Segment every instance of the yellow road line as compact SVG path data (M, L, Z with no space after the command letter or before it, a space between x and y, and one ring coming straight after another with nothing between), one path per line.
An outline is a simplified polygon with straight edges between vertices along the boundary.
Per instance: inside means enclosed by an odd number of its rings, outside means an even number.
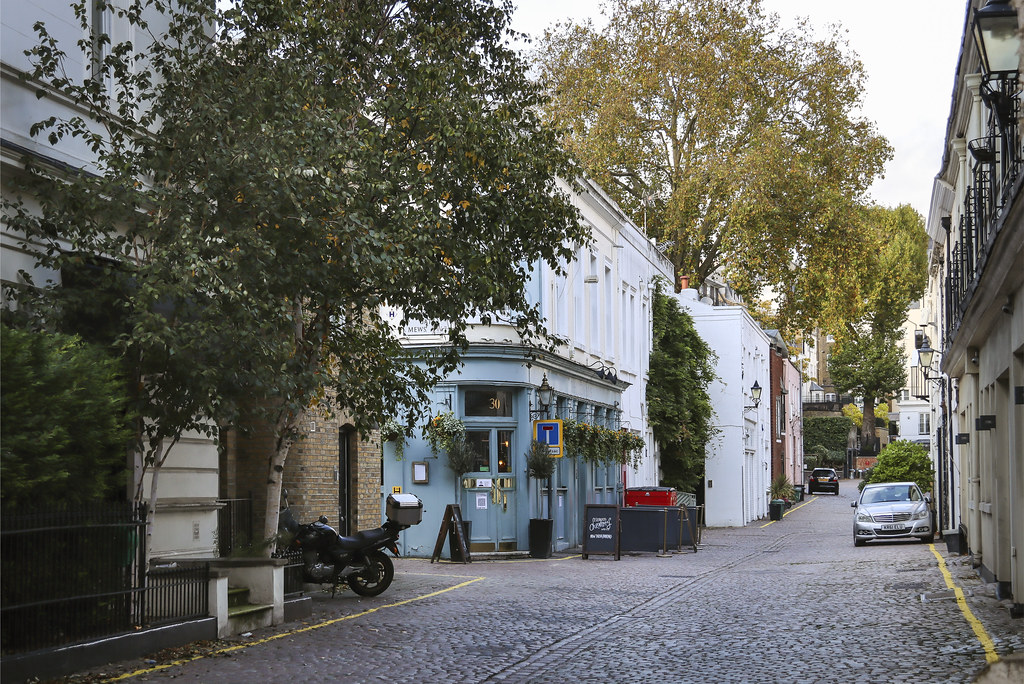
M563 557L542 559L529 558L509 559L505 560L499 559L487 559L476 561L478 563L512 563L535 562L557 562L581 557L581 554L577 554ZM441 559L431 562L441 565L447 564L456 565L465 565L457 561L452 561L448 559Z
M104 681L119 681L177 666L210 657L242 650L283 638L315 630L341 622L368 615L375 612L404 605L443 594L461 588L478 581L485 579L484 577L475 577L459 584L420 596L368 609L354 614L336 618L312 625L272 635L266 638L228 647L202 655L178 660L149 668L132 671Z
M573 555L557 558L538 559L530 558L502 560L487 561L487 562L500 563L521 563L544 562L556 562L568 560L576 558L581 558L582 554Z
M790 513L795 511L802 507L807 505L817 499L817 497L814 497L795 507L783 513L783 518ZM771 521L764 525L760 526L762 529L779 521Z
M959 607L969 625L984 648L987 662L992 663L999 661L999 657L995 650L994 644L981 622L976 618L967 604L965 597L961 588L955 585L951 574L948 569L944 558L935 550L935 545L930 543L929 548L938 560L938 566L948 588L953 590Z

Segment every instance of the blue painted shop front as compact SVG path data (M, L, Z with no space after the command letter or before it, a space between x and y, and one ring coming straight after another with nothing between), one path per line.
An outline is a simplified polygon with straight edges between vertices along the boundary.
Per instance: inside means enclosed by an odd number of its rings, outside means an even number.
M399 546L404 556L431 557L437 542L447 504L459 502L464 519L470 523L470 550L475 553L527 551L529 519L553 516L555 551L579 546L583 506L587 503L612 503L621 496L621 466L596 466L568 457L558 458L550 496L544 482L527 477L525 454L533 434L533 420L542 417L576 418L613 427L618 418L615 405L623 384L600 378L590 370L569 362L554 363L544 369L523 362L522 348L515 348L513 358L493 358L470 358L460 374L434 389L432 415L450 411L465 423L467 441L477 452L474 469L458 478L447 465L446 453L434 454L418 428L406 442L401 460L396 457L395 443L385 442L383 449L382 501L395 490L416 494L424 503L422 523L402 533ZM538 410L537 388L544 372L556 390L556 399L544 416ZM449 557L448 540L444 541L442 557Z

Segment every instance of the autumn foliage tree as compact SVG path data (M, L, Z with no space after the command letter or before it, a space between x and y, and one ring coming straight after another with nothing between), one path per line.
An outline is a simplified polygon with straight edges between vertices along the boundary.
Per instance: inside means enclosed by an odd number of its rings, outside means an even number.
M277 445L267 456L266 537L276 532L283 464L310 408L350 411L361 428L423 405L428 386L458 363L467 321L502 316L518 327L524 345L544 340L539 315L524 296L533 263L544 259L554 268L572 256L568 245L586 240L574 208L555 185L556 176L572 179L575 172L555 135L535 114L544 101L520 57L508 45L510 4L475 0L343 0L318 4L292 0L240 0L220 10L206 0L180 0L173 4L144 0L123 7L99 4L135 26L135 43L114 43L99 34L80 45L89 52L102 45L104 55L84 81L64 73L65 52L41 24L33 77L76 100L90 118L41 122L34 132L55 142L72 137L86 140L96 155L96 173L62 175L59 170L30 164L28 181L43 199L41 208L8 205L5 214L39 250L41 266L60 269L72 251L106 255L131 277L122 310L128 324L117 346L151 372L140 373L151 451L176 438L195 415L223 424L256 423L272 426ZM390 323L377 314L385 304L416 320L444 323L451 344L420 366L403 353ZM86 31L93 0L77 6Z
M716 271L750 300L768 286L774 287L781 329L808 329L820 312L821 273L842 270L860 243L854 209L863 203L867 187L880 173L892 150L870 123L856 114L863 92L864 70L835 31L818 40L806 23L784 30L776 16L764 13L760 0L728 4L713 0L610 0L606 4L607 25L599 30L591 23L559 25L545 34L536 53L541 77L553 98L544 110L546 118L566 129L564 144L599 183L656 238L665 243L676 270L697 286Z

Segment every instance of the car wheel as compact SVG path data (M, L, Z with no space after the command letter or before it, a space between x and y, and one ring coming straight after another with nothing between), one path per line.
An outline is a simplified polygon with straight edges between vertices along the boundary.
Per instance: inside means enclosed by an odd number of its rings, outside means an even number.
M855 547L859 547L864 546L865 542L865 540L860 539L856 537L854 537L854 543Z

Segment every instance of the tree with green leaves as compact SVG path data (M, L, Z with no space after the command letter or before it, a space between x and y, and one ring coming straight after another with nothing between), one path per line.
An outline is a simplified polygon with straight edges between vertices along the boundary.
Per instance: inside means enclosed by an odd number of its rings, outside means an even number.
M663 484L685 491L694 491L704 474L707 444L718 432L713 423L713 409L707 389L715 377L714 366L715 354L698 334L689 314L680 308L676 299L664 289L666 284L662 282L655 289L653 301L653 344L646 395L649 408L649 420L659 447Z
M99 347L87 344L78 337L54 333L19 330L4 324L0 326L0 382L0 422L3 426L3 440L0 448L0 499L5 512L58 503L78 503L124 497L126 456L131 434L128 393L118 360Z
M831 377L838 391L863 397L862 428L862 450L868 454L877 453L877 441L875 437L875 403L893 396L906 382L906 361L899 342L910 305L922 296L927 280L927 238L922 217L907 204L893 209L874 206L862 212L863 234L860 258L858 262L859 273L852 299L854 306L842 327L834 329L835 343L828 364Z
M80 46L105 48L84 82L66 75L63 49L41 23L33 77L76 100L90 119L46 120L32 131L56 143L69 136L84 139L96 155L95 174L70 174L28 161L26 182L41 199L40 208L5 205L5 220L24 232L42 267L61 269L74 254L102 254L128 276L118 350L137 365L150 465L166 456L165 445L195 425L271 425L276 442L266 461L268 486L264 535L276 533L283 465L309 410L348 411L361 429L406 412L415 421L431 384L458 366L468 320L503 320L516 327L523 345L547 343L538 310L525 298L532 265L543 259L555 269L588 237L555 177L575 178L569 158L536 113L543 101L540 89L527 78L525 62L508 45L511 4L473 0L300 2L296 0L240 0L221 10L205 0L140 0L127 8L98 1L147 40L112 44L110 36L95 35ZM395 321L378 315L385 305L400 319L432 322L447 331L449 346L412 360L397 341ZM77 11L87 31L91 4L81 1Z
M820 40L806 23L783 29L777 16L764 13L761 2L723 3L716 0L610 0L603 6L608 24L599 30L592 23L559 25L545 34L536 53L541 77L552 96L544 115L567 131L563 142L587 170L652 235L665 243L676 270L696 286L717 272L750 301L767 286L775 289L777 327L783 330L809 329L832 291L820 285L841 275L859 247L859 225L852 217L892 151L870 122L857 115L863 93L864 69L835 29Z

